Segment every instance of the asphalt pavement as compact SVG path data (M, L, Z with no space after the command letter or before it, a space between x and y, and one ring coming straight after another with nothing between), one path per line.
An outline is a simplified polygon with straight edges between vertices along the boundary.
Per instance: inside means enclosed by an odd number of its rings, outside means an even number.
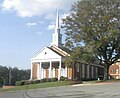
M0 92L0 98L120 98L120 83L116 82L117 83L113 82L115 83L105 83L89 84L82 84L71 86L58 87L44 88L33 90L20 91L12 92Z

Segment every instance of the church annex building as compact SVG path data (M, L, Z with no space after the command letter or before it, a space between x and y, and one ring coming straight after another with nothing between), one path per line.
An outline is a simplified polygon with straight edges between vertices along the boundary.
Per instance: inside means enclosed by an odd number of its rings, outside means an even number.
M69 66L69 67L65 65L65 57L70 55L59 47L62 47L62 36L60 32L59 21L59 13L57 10L56 25L55 32L53 34L52 38L52 42L50 46L43 47L43 48L34 55L31 59L31 80L40 80L46 78L54 78L54 77L58 78L59 81L61 76L62 76L72 80L77 79L96 79L100 76L102 76L103 72L102 73L103 67L99 65L80 64L78 66L72 65Z

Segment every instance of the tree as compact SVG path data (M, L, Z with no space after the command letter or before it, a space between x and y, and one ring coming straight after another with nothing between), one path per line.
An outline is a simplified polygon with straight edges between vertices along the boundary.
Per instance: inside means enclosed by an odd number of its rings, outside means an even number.
M64 27L66 32L65 33L67 37L66 38L66 44L65 42L66 47L70 49L71 51L70 55L71 55L68 59L68 61L71 61L71 57L73 62L74 60L72 59L77 58L77 60L82 60L90 63L92 60L92 64L93 62L93 60L104 66L104 80L107 80L109 75L108 72L109 66L118 60L119 57L120 59L120 0L81 0L77 2L76 2L72 5L71 12L71 14L64 19L63 18Z
M0 64L0 87L3 85L15 85L15 82L18 81L22 80L26 80L30 79L30 69L24 70L21 69L20 71L17 67L11 68L10 67L8 68L5 66L1 66Z
M0 85L1 87L3 83L4 85L7 84L8 84L9 71L7 67L3 66L0 65Z

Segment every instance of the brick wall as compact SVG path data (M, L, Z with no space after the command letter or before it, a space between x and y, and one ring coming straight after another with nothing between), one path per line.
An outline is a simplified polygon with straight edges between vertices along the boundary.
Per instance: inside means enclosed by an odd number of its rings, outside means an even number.
M115 80L118 76L119 78L119 73L120 69L119 71L119 66L115 64L114 64L110 66L109 69L109 76L110 74L111 78L115 78Z
M37 63L33 63L32 70L33 71L32 74L32 79L37 79L37 70L38 66Z

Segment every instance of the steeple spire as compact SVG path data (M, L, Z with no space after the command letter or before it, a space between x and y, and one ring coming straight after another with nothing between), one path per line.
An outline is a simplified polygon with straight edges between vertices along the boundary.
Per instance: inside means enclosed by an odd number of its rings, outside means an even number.
M58 3L57 15L56 16L56 20L55 31L54 34L53 32L52 43L50 44L55 45L59 47L63 46L62 45L62 34L60 34L60 26L59 19L60 21L59 16L59 5Z
M57 8L57 13L56 20L55 33L60 33L59 20L59 10Z

